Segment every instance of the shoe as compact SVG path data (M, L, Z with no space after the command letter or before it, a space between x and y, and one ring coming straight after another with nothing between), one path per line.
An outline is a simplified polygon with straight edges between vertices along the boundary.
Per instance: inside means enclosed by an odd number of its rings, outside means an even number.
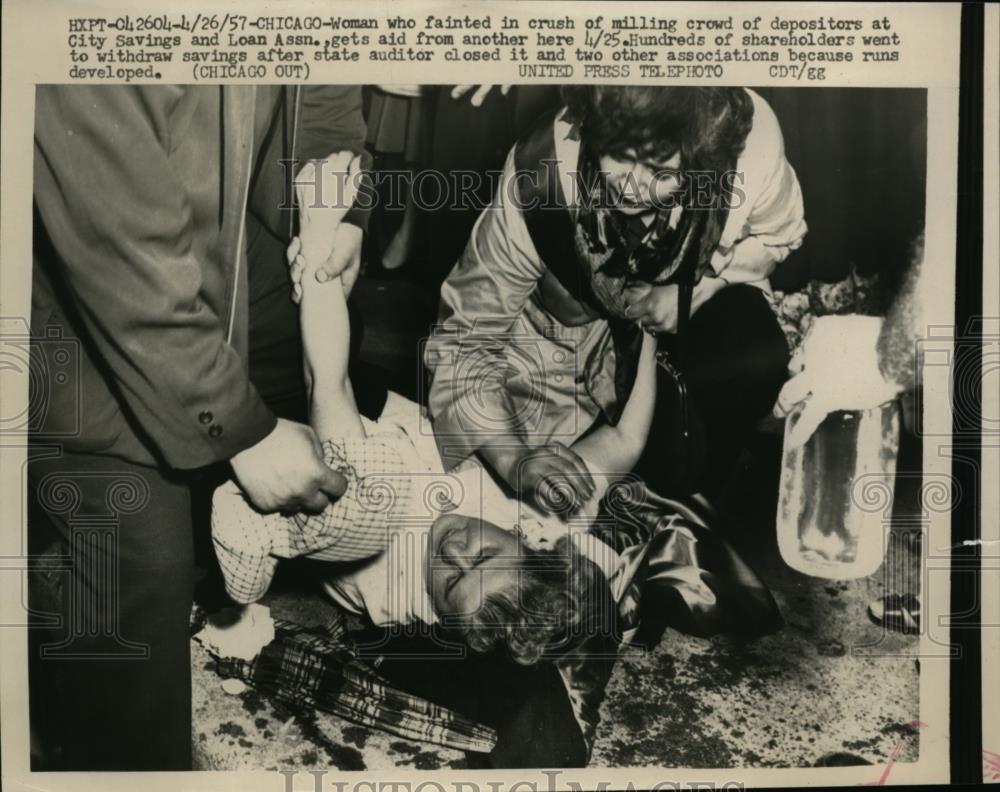
M901 595L893 594L876 600L869 604L868 610L869 618L875 623L891 631L909 635L920 633L921 604L919 599L916 595L910 594Z

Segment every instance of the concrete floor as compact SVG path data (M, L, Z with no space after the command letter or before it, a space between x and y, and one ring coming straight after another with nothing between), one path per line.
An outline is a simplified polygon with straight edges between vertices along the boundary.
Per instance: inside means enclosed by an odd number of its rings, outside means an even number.
M866 618L867 603L891 589L899 592L898 568L917 568L901 555L869 579L835 582L801 576L784 565L777 552L774 526L779 438L761 434L725 502L731 527L726 536L772 589L787 622L783 631L748 645L724 639L696 639L668 630L660 645L651 652L626 651L620 659L609 686L591 762L592 766L727 767L797 767L825 763L883 763L900 740L906 738L898 762L915 761L918 749L916 730L906 724L919 717L917 638L885 633ZM294 712L249 690L233 696L224 692L207 654L196 642L193 646L195 744L200 769L357 769L465 767L465 756L459 752L410 742L317 713ZM413 371L412 339L424 316L413 317L412 289L404 284L363 284L366 299L378 305L367 316L387 317L388 326L367 327L362 355L395 372ZM322 623L330 607L317 596L299 593L273 596L267 601L275 615L308 624Z
M919 714L918 638L885 631L867 618L867 603L890 592L918 591L919 548L911 541L899 541L874 576L852 581L833 581L801 575L784 564L777 549L774 521L779 453L777 438L761 435L756 440L736 485L726 495L729 526L727 538L772 590L787 623L782 631L746 645L721 637L707 641L669 631L654 652L626 654L611 680L592 761L596 766L739 767L801 767L823 762L882 763L905 736L899 762L917 760L917 730L909 725ZM916 490L908 478L897 490L896 515L901 516L915 509ZM919 458L918 449L908 444L899 460L904 468Z
M669 632L655 652L628 654L619 665L610 685L592 761L596 766L739 767L811 767L831 754L851 754L841 760L854 764L883 762L903 735L908 737L899 761L915 761L917 754L916 730L905 725L919 716L916 639L885 633L865 618L867 602L884 594L880 578L846 582L822 581L775 569L755 564L776 596L787 623L783 631L746 646L725 639L703 640Z

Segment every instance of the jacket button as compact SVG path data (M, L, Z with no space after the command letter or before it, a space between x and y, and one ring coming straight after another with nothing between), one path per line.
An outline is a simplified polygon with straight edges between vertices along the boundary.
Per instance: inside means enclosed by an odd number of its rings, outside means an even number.
M209 428L208 432L210 437L215 438L219 437L222 433L222 428L219 424L214 424Z
M211 412L206 410L201 412L198 416L199 422L204 425L208 424L212 421L214 416Z

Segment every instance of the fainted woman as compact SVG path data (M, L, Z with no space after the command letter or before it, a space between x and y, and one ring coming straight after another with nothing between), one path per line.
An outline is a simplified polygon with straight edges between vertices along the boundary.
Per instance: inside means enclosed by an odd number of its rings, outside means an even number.
M638 469L661 494L716 494L731 472L747 432L769 411L785 377L788 349L765 296L771 271L801 243L806 230L798 181L784 155L782 135L773 111L758 95L744 88L564 86L564 106L542 119L510 152L495 202L480 216L465 251L442 287L439 324L426 346L425 361L431 373L429 407L442 456L454 467L477 454L504 484L545 510L545 496L561 483L578 501L586 499L572 443L601 425L615 425L633 387L644 334L656 338L659 388L651 435Z
M639 457L652 418L656 389L653 337L645 336L634 388L616 426L604 425L572 445L583 462L578 472L589 496L580 518L564 524L508 498L472 467L447 477L418 405L391 393L377 422L359 416L348 375L349 327L343 277L315 277L326 258L337 222L315 223L312 214L329 212L338 221L342 209L314 209L300 197L302 227L289 252L300 311L312 426L323 440L327 462L347 479L346 493L320 515L261 515L249 505L233 481L216 491L213 505L213 541L229 594L238 602L250 602L264 595L280 558L304 556L316 562L327 593L343 610L363 618L370 627L354 639L363 656L376 657L379 673L399 686L494 728L498 740L489 755L469 759L500 767L585 765L593 742L599 706L621 639L640 634L634 619L643 613L642 635L655 641L668 624L682 629L718 631L740 624L771 629L774 604L752 574L717 543L714 572L700 565L698 518L679 504L635 503L630 510L639 543L617 535L612 513L598 519L598 506L616 477L602 472L629 469ZM631 629L619 632L618 611L622 610ZM314 181L309 165L303 181Z
M338 199L339 179L357 175L359 158L344 151L330 162L309 163L299 177L300 233L288 250L302 330L305 374L313 428L322 439L325 461L348 481L345 493L319 515L263 514L253 508L234 480L216 490L213 501L212 536L229 595L238 602L251 603L266 594L280 558L304 557L325 562L325 590L339 606L378 625L440 624L454 629L475 651L488 652L498 649L521 665L534 665L546 655L565 653L586 636L591 601L608 594L603 572L564 536L548 552L529 547L516 527L517 511L497 524L483 517L484 492L473 493L476 481L445 476L433 439L420 431L419 406L391 393L378 421L364 420L357 409L348 370L350 332L344 276L316 278L334 244L338 228L353 200ZM652 343L645 344L642 372L620 422L580 441L580 455L595 460L615 458L626 468L636 459L651 416L654 397ZM592 510L611 484L582 463L578 473L584 477ZM322 183L325 206L305 195L305 184Z
M359 416L347 371L350 334L345 293L349 283L322 270L350 200L333 199L324 207L307 198L304 185L323 182L323 196L334 196L351 155L345 152L329 163L309 164L299 179L300 233L289 250L295 296L300 305L306 380L311 399L311 423L324 442L326 461L347 479L346 493L320 515L263 515L251 508L233 481L216 491L213 506L213 540L230 596L243 603L264 595L280 558L303 556L318 561L326 592L341 608L364 618L374 632L359 638L358 649L377 652L379 672L400 686L490 725L499 737L487 761L494 766L576 766L586 762L596 729L598 708L621 639L655 641L667 624L690 631L716 631L736 625L773 630L775 605L754 576L720 542L714 544L715 571L701 567L698 546L706 538L696 515L675 502L632 503L629 529L597 511L618 474L633 467L646 441L656 399L654 338L643 335L635 381L616 425L601 425L572 444L580 485L587 492L581 515L576 520L540 519L531 508L508 498L473 466L452 477L443 472L438 449L417 405L391 393L377 422ZM434 663L400 663L400 651L412 661L414 653ZM459 661L463 641L476 653ZM630 630L618 633L619 612ZM357 174L356 157L347 175Z

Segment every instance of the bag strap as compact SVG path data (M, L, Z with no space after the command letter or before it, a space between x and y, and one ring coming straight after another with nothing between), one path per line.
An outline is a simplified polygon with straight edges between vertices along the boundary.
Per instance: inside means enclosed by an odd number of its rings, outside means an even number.
M595 307L599 307L590 285L590 273L585 273L580 265L575 245L575 221L562 188L555 148L554 123L559 107L543 115L537 124L515 145L514 162L517 174L517 194L524 219L535 248L546 267L572 296Z
M533 244L544 265L573 298L605 313L592 288L592 273L582 265L576 249L576 224L561 184L553 130L556 115L562 109L557 107L540 118L536 125L516 143L514 152L519 206ZM629 397L635 379L643 332L631 321L605 316L609 326L616 358L615 375L615 406L604 413L611 425L616 424Z
M700 240L707 221L707 214L703 211L689 209L694 215L689 229L684 241L681 261L677 272L678 294L678 313L677 326L673 348L678 359L683 360L685 355L694 285L699 264L701 248Z

